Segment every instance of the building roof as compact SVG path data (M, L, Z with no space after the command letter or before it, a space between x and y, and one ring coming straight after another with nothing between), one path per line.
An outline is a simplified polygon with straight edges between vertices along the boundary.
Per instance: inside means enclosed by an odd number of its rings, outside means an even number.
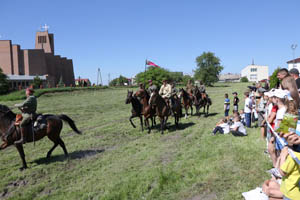
M291 60L287 62L288 64L293 63L300 63L300 58L296 58L296 59Z
M35 77L38 77L42 80L47 80L47 75L40 76L24 75L7 75L9 81L10 80L21 80L25 81L34 80Z
M79 79L75 79L75 81L80 81L78 80L83 81L87 82L91 80L88 79L81 78Z

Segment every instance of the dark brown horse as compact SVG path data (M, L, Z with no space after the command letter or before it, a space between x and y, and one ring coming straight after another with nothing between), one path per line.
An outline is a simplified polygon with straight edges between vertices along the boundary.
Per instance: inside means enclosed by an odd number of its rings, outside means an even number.
M188 92L187 92L182 88L180 89L179 90L179 98L181 99L183 106L185 109L185 118L187 118L188 114L188 110L190 107L191 111L191 115L193 115L193 96L192 98Z
M143 106L140 102L134 94L133 96L133 91L129 91L128 89L127 93L127 97L125 103L127 104L131 103L132 104L132 108L131 113L132 113L129 119L130 122L133 127L136 128L136 127L132 121L133 118L138 117L140 118L140 122L142 130L143 132L143 121L142 114Z
M207 116L209 112L209 108L211 104L212 106L212 102L211 100L205 92L200 92L199 88L197 86L194 91L194 95L196 99L196 102L195 100L194 104L196 108L196 113L199 114L201 113L199 112L201 107L203 107L203 111L206 117Z
M181 104L180 99L175 93L174 95L172 95L170 99L171 103L171 109L172 109L175 121L176 128L180 127L179 126L179 121L182 116L182 108Z
M152 126L153 128L153 124L156 124L155 119L155 110L149 105L149 101L150 97L148 93L145 89L139 89L135 94L135 96L140 98L141 99L141 103L143 106L142 114L144 115L144 119L145 125L146 125L148 129L148 133L152 132L151 131L151 128ZM149 119L151 119L151 123L152 123L150 128L149 121Z
M166 125L168 118L168 117L170 114L170 109L166 102L158 93L158 91L154 91L151 95L149 102L150 102L150 107L155 106L156 110L156 115L160 118L161 128L161 134L163 134L164 129Z
M28 134L29 130L27 132L26 143L30 142L37 141L41 139L46 136L54 143L54 146L49 150L47 154L47 158L50 158L52 152L59 144L64 152L65 156L68 156L68 153L64 143L60 136L61 131L63 126L62 120L67 122L70 126L76 133L81 134L81 133L77 128L73 120L66 115L45 115L47 123L47 127L34 133L34 138L32 133ZM14 142L20 139L20 132L17 127L14 126L15 120L17 115L11 111L7 106L0 104L0 132L3 143L0 147L0 150L2 150L9 146L14 144ZM22 144L15 144L16 147L19 153L22 160L23 165L20 170L26 169L27 167L24 150ZM13 129L10 135L5 135L10 127L14 128ZM27 129L31 129L30 125Z

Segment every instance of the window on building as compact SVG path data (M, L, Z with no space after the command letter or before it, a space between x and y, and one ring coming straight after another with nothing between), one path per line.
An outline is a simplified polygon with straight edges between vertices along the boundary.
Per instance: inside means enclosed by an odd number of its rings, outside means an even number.
M38 36L38 43L46 43L46 36Z
M251 68L250 71L253 72L257 72L257 68Z
M250 80L256 80L257 79L257 75L255 74L251 74L250 76Z

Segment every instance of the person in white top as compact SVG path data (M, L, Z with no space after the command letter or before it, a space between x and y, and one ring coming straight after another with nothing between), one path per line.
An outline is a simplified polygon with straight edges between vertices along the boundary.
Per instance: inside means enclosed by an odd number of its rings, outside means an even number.
M240 121L240 116L236 116L234 119L234 123L230 128L232 135L237 136L247 136L246 129L242 123Z
M228 134L230 132L230 128L228 123L227 118L225 118L221 120L216 124L216 126L213 131L213 135L214 135L219 132L222 134Z
M244 108L245 118L246 126L250 128L251 126L251 110L252 112L251 105L251 101L249 97L249 92L245 92L244 94L245 98L245 104Z

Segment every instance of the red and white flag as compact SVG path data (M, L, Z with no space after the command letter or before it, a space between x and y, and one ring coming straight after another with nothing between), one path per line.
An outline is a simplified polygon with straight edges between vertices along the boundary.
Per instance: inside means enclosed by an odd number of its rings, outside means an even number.
M154 63L150 61L146 60L146 65L152 66L160 68L160 66L159 66Z

